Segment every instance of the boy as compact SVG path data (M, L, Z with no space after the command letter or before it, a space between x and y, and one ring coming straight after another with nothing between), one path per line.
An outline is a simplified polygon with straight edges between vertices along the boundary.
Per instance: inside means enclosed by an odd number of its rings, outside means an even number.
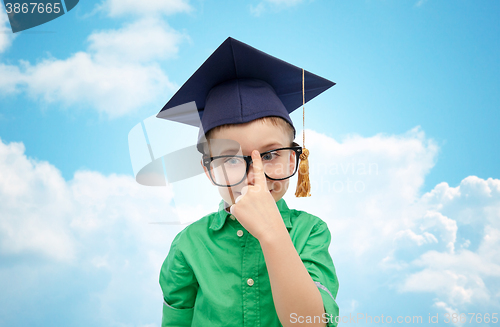
M212 183L217 186L222 197L218 212L210 214L187 227L176 236L160 272L160 282L164 298L162 326L296 326L304 323L310 326L335 326L338 307L334 299L339 288L332 260L328 252L330 234L326 224L318 218L305 212L289 209L282 197L287 190L290 177L296 173L302 148L293 143L295 130L288 114L304 102L303 95L309 100L335 84L307 72L306 83L311 88L303 89L301 69L270 56L229 37L181 88L161 111L167 110L193 100L200 110L201 122L198 148L203 154L202 163L205 173Z

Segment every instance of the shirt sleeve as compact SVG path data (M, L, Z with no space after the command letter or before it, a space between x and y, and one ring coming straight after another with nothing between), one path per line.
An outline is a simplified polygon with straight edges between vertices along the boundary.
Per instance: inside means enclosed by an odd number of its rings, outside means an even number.
M339 308L335 300L338 290L339 285L333 262L328 250L331 239L330 232L325 222L321 221L313 227L309 236L307 242L299 255L309 273L319 290L322 297L326 315L323 316L328 326L337 326L336 318L339 314Z
M162 266L159 279L163 294L163 302L162 327L176 327L191 326L193 316L195 299L198 289L198 284L194 274L191 268L187 263L179 245L179 241L181 237L182 232L180 232L173 241L168 255Z

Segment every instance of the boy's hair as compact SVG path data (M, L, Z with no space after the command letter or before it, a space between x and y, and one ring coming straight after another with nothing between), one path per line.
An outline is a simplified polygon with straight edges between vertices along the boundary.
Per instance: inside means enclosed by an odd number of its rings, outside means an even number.
M288 134L290 141L290 146L293 142L294 138L294 129L287 121L280 117L274 116L269 116L265 117L259 118L250 122L259 121L262 123L271 122L271 124L282 129L286 133ZM239 124L225 124L215 127L208 131L205 135L206 139L209 140L213 134L223 129L238 125Z

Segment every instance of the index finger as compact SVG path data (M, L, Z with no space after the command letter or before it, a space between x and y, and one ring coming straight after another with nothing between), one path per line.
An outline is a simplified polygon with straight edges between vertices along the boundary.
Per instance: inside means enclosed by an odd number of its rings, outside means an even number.
M266 176L265 176L262 162L260 154L257 150L253 150L255 151L252 151L252 157L253 167L255 182L256 185L263 185L263 183L265 187L266 180Z

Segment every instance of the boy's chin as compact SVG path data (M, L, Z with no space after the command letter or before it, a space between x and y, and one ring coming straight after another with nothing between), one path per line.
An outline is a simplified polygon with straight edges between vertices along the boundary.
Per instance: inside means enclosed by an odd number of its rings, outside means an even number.
M271 195L272 195L276 203L277 202L286 194L286 190L284 193L279 193L275 191L271 191Z

